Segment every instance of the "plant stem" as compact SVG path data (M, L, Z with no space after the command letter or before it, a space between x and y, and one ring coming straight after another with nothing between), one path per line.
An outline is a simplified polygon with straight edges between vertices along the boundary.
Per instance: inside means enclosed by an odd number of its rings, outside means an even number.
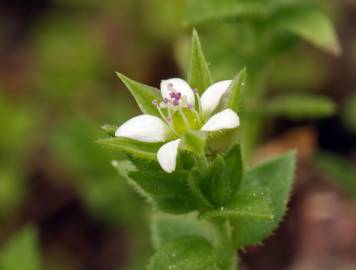
M217 249L220 262L220 269L223 270L237 270L237 258L236 253L233 247L232 242L231 233L231 229L229 221L226 221L222 222L214 222L214 226L215 226L218 238L217 245Z

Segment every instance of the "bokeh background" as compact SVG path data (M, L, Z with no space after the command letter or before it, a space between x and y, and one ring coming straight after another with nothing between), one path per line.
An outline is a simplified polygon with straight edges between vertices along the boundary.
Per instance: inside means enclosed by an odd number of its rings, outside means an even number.
M114 72L119 71L138 81L158 87L161 79L184 75L188 64L191 29L184 21L188 5L182 0L1 0L0 5L0 270L142 270L152 252L149 234L149 219L150 207L129 188L111 166L110 161L124 157L95 143L95 139L106 136L100 127L106 123L117 125L139 112L133 100ZM264 87L269 90L263 96L272 98L282 93L295 93L322 94L326 100L320 103L309 99L299 99L300 108L291 113L285 113L285 108L268 105L269 116L258 119L264 125L252 133L253 150L246 150L251 164L292 148L298 148L299 159L294 190L288 213L281 227L262 246L251 248L241 253L243 269L348 270L356 269L356 19L356 0L325 0L319 2L334 24L341 44L342 55L331 54L293 36L265 36L261 43L245 24L240 27L219 23L197 26L215 79L230 78L246 64L254 75L263 74ZM293 105L289 100L278 100L274 103ZM321 106L322 115L314 112L314 106ZM261 49L262 44L267 44L268 51Z

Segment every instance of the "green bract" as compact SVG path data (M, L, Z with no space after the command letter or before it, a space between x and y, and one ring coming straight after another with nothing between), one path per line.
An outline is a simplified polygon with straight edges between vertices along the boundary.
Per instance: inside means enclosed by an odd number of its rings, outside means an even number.
M218 82L209 87L211 83L211 75L200 44L198 34L194 31L191 64L188 75L189 83L198 91L190 92L189 84L179 79L172 79L171 82L163 81L161 87L163 99L160 99L159 90L133 81L120 74L119 75L131 92L142 111L145 124L142 129L142 122L138 117L130 120L118 128L106 125L104 129L111 137L97 141L102 144L127 154L127 160L113 161L113 165L134 189L153 205L156 211L151 224L153 243L157 251L148 265L149 270L172 269L183 270L194 269L229 270L236 269L235 251L240 248L259 243L277 228L285 212L294 174L295 156L292 152L252 168L245 169L239 141L239 123L237 114L240 110L240 103L246 77L246 69L242 70L233 80ZM170 100L164 94L168 84ZM182 88L175 89L175 83Z

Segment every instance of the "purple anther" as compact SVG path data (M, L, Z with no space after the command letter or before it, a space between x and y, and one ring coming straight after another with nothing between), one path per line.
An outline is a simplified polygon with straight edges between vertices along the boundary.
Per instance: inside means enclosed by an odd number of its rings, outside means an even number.
M166 104L170 101L166 98L164 98L163 102Z
M158 106L158 101L157 100L153 100L152 103L154 106Z
M172 92L170 93L169 94L169 95L171 99L175 99L176 97L176 93Z
M179 100L174 99L172 102L174 106L178 106L179 104Z
M175 95L175 99L179 100L181 97L181 92L176 92Z

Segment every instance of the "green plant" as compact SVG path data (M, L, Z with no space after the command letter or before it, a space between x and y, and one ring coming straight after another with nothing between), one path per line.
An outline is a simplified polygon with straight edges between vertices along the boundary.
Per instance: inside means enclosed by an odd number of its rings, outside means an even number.
M245 68L232 81L224 81L212 84L211 76L198 36L195 31L193 36L191 62L188 74L188 83L180 79L162 80L161 87L162 99L158 89L134 81L123 75L118 74L137 102L143 114L129 120L118 128L114 126L104 128L111 137L97 140L102 144L127 154L127 160L113 161L112 163L122 177L155 208L151 225L153 244L157 251L146 267L151 270L170 269L210 269L231 270L237 268L238 262L236 251L247 246L258 244L276 229L285 212L292 185L295 163L295 152L290 152L252 168L245 168L241 148L239 123L240 104L243 96L246 74Z

